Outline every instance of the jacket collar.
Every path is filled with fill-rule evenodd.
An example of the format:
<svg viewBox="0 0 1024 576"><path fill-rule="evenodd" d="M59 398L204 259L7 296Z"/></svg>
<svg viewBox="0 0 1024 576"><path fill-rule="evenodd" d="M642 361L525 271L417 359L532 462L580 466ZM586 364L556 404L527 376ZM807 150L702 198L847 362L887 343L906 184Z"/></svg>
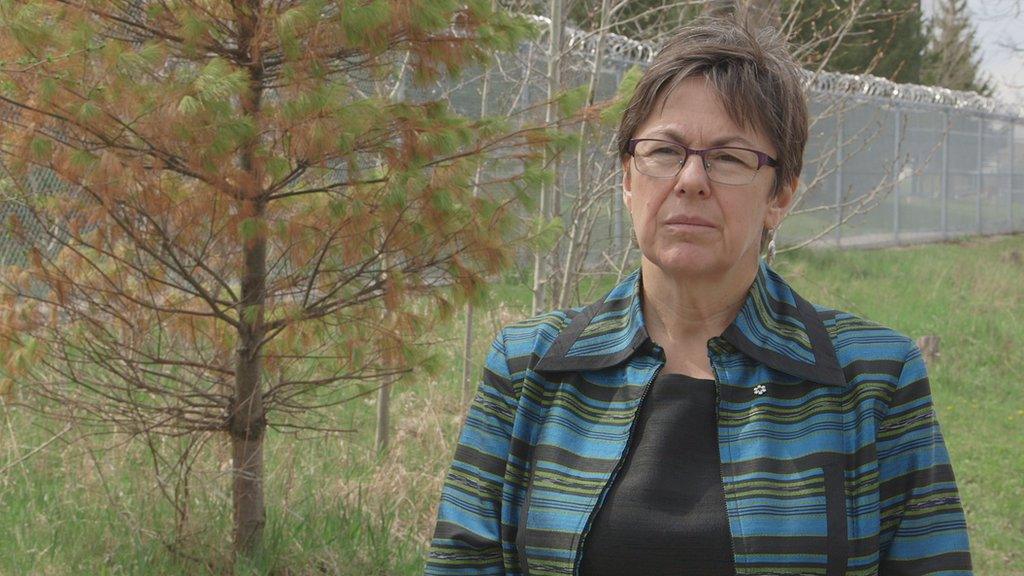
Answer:
<svg viewBox="0 0 1024 576"><path fill-rule="evenodd" d="M720 336L744 354L779 371L822 384L843 386L846 382L829 335L812 304L801 297L761 258L755 279L737 316ZM641 275L639 267L618 284L602 299L584 308L558 335L547 352L535 366L536 371L568 371L601 369L621 363L650 341L644 322L641 304Z"/></svg>

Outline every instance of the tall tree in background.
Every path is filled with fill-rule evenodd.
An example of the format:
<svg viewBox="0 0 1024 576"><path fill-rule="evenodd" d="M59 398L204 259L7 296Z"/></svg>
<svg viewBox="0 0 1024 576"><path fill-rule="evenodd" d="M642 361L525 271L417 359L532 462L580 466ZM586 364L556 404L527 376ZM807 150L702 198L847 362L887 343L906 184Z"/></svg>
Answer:
<svg viewBox="0 0 1024 576"><path fill-rule="evenodd" d="M602 11L602 2L578 0L569 3L569 16L574 25L585 30L597 30L603 17L609 32L640 40L650 40L652 31L676 28L700 14L704 8L703 3L690 0L634 0L627 2L609 2L606 10Z"/></svg>
<svg viewBox="0 0 1024 576"><path fill-rule="evenodd" d="M0 356L6 358L0 392L16 383L42 414L105 426L142 437L225 433L233 449L234 550L248 554L258 548L265 521L262 447L267 430L337 428L318 421L318 410L367 392L354 384L432 366L418 341L430 321L478 293L483 278L509 262L509 240L517 231L509 208L526 194L523 175L535 174L541 132L495 120L461 118L421 91L413 101L375 95L373 82L398 70L416 87L487 60L496 51L513 48L532 30L524 21L492 8L490 0L220 1L34 1L0 3L0 157L27 215L5 223L26 245L27 265L5 272L0 290ZM186 519L188 502L174 504Z"/></svg>
<svg viewBox="0 0 1024 576"><path fill-rule="evenodd" d="M782 7L792 43L800 46L800 56L806 67L855 74L868 72L897 82L918 83L920 79L923 52L927 42L919 0L785 0Z"/></svg>
<svg viewBox="0 0 1024 576"><path fill-rule="evenodd" d="M925 53L924 66L921 82L927 85L939 86L956 90L974 91L990 97L993 91L991 84L980 72L980 55L976 35L965 0L939 0L934 14L929 23L929 42Z"/></svg>
<svg viewBox="0 0 1024 576"><path fill-rule="evenodd" d="M701 14L725 15L734 14L741 19L768 23L781 29L797 48L799 59L808 67L855 74L869 72L901 82L918 82L922 55L927 42L919 0L631 0L627 2L611 2L606 20L610 31L635 39L659 45L681 25ZM601 20L600 2L577 0L568 2L568 13L572 22L585 30L595 30ZM543 9L525 1L523 8L529 10Z"/></svg>

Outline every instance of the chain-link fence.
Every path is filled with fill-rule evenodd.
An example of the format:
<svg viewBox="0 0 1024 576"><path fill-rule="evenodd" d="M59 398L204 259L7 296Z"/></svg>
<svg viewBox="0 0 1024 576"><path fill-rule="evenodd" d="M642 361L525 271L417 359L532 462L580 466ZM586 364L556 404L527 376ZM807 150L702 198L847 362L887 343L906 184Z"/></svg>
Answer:
<svg viewBox="0 0 1024 576"><path fill-rule="evenodd" d="M808 242L847 246L879 246L942 240L959 236L1024 232L1024 122L1019 111L998 102L973 95L917 86L897 85L874 77L820 76L812 81L809 97L815 121L805 157L803 202L783 226L780 240L785 244Z"/></svg>
<svg viewBox="0 0 1024 576"><path fill-rule="evenodd" d="M824 72L805 74L813 121L797 203L777 233L778 245L881 246L941 240L960 236L1024 231L1024 113L1021 109L977 94L901 84L868 75L857 76ZM619 195L620 174L613 142L615 126L593 122L582 135L583 148L553 160L556 182L550 195L564 221L566 234L576 234L589 265L625 259L630 243L630 225ZM483 114L535 119L543 117L547 97L548 51L546 35L521 45L517 53L503 56L485 71L465 75L460 82L408 90L410 98L446 98L455 109L470 115ZM656 48L619 35L589 33L570 28L565 31L565 47L559 55L563 88L593 83L597 101L612 97L629 69L645 66L653 58ZM0 264L23 260L23 252L5 235L0 242ZM30 184L34 193L50 193L60 188L52 175L42 175ZM24 210L17 203L0 199L0 219ZM544 17L531 17L543 27L549 25Z"/></svg>
<svg viewBox="0 0 1024 576"><path fill-rule="evenodd" d="M807 72L805 76L812 123L797 202L777 234L778 245L883 246L934 241L970 235L1024 232L1024 109L973 93L897 83L869 75ZM615 126L596 127L602 134L588 139L587 162L561 161L554 164L560 189L558 211L568 227L580 214L573 205L591 193L606 195L606 209L594 222L595 231L590 238L588 261L597 264L616 257L630 243L628 215L621 209L618 162L612 142ZM594 86L598 100L611 97L628 69L646 66L656 52L654 47L613 34L599 35L569 28L562 53L562 87L583 86L598 65ZM523 89L521 106L546 99L548 39L544 36L521 49L516 64L506 61L486 74L518 79ZM479 89L470 84L459 89L452 103L479 111ZM549 25L545 17L534 17L541 26ZM579 170L602 172L599 178Z"/></svg>

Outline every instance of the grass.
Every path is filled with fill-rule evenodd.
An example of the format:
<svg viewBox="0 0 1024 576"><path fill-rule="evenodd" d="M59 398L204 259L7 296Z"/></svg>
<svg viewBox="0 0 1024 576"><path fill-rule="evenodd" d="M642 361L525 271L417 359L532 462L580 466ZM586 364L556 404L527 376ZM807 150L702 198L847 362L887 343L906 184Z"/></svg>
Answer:
<svg viewBox="0 0 1024 576"><path fill-rule="evenodd" d="M874 251L804 252L782 260L775 268L809 300L853 312L893 327L915 338L929 333L940 336L940 359L928 368L938 418L950 455L967 515L976 575L1024 575L1024 454L1019 450L1024 430L1024 235L973 239L956 243Z"/></svg>
<svg viewBox="0 0 1024 576"><path fill-rule="evenodd" d="M941 338L941 358L929 366L933 396L967 513L976 575L1024 575L1024 459L1019 450L1024 428L1024 289L1024 235L871 251L798 251L781 254L774 267L810 301L858 313L915 337L933 333ZM327 416L335 427L357 429L356 433L306 438L270 431L265 446L268 517L265 553L248 565L235 566L236 575L412 575L422 573L422 558L432 529L442 477L450 461L466 404L461 397L461 318L436 326L437 336L447 338L448 369L434 380L400 382L394 389L390 450L379 456L373 454L375 403L372 394L339 407ZM0 522L6 528L0 542L0 575L141 574L229 574L230 484L224 465L229 451L222 439L213 436L195 466L189 523L175 540L173 509L156 488L150 457L142 445L113 435L78 441L83 430L70 428L37 453L30 452L63 430L64 424L41 421L20 409L0 407ZM473 374L477 378L488 342L501 325L526 316L530 294L524 286L508 282L495 286L493 304L477 311ZM595 299L612 279L593 279L580 292ZM161 449L173 454L175 441L167 440Z"/></svg>

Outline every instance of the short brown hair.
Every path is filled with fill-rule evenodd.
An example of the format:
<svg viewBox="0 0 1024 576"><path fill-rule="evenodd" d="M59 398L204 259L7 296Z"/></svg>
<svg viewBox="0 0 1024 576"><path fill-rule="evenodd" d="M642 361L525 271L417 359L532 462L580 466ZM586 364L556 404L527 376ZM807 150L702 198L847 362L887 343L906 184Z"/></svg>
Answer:
<svg viewBox="0 0 1024 576"><path fill-rule="evenodd" d="M617 136L617 144L621 161L628 157L628 142L650 115L659 99L686 78L703 75L718 94L724 108L732 121L745 128L752 127L766 135L778 151L775 184L770 195L777 196L783 184L795 180L801 172L804 147L808 138L808 111L802 86L800 65L790 56L787 41L771 27L752 28L729 19L701 17L684 26L662 47L639 81L621 120Z"/></svg>

